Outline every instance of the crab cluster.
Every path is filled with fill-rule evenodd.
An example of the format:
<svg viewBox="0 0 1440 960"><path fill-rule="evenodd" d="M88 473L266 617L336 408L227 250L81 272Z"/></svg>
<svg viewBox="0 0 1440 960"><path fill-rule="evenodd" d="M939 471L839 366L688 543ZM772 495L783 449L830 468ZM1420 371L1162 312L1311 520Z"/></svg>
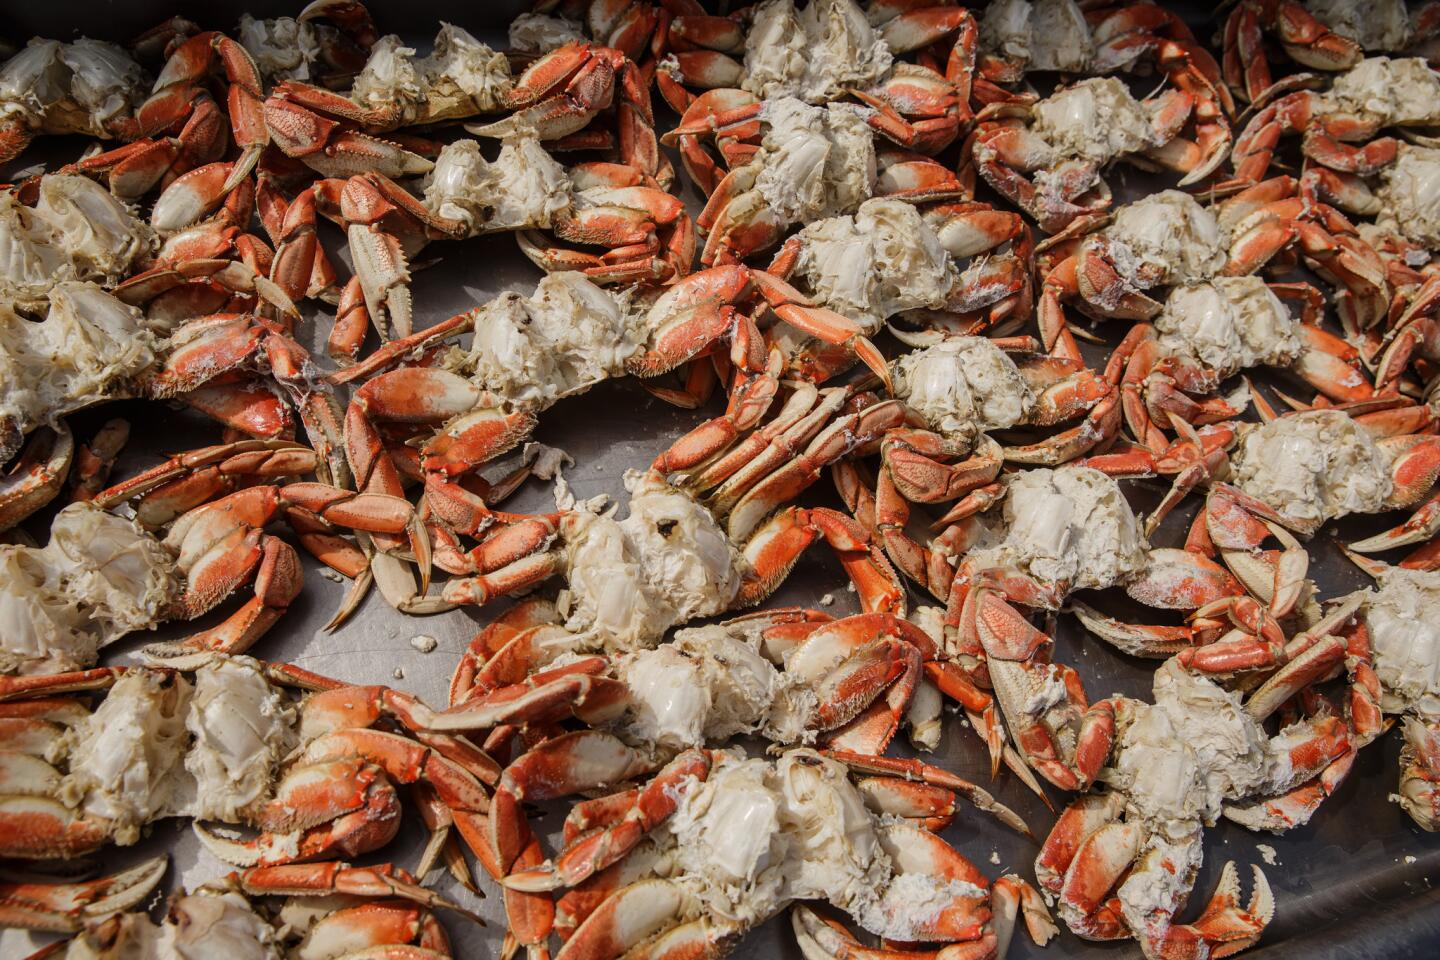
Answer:
<svg viewBox="0 0 1440 960"><path fill-rule="evenodd" d="M1240 0L1210 41L1164 5L1003 0L978 11L947 3L770 0L718 14L691 0L544 0L510 22L506 50L448 23L425 45L385 32L355 0L317 0L294 15L210 29L175 16L126 45L36 39L0 66L0 161L11 163L42 135L108 141L0 189L0 730L0 857L35 862L102 855L180 817L236 875L172 898L163 922L138 911L166 870L163 858L109 876L0 882L0 922L72 933L68 957L186 954L431 959L452 953L427 876L440 865L471 886L471 859L502 892L506 954L573 958L718 956L783 912L806 957L1001 957L1020 918L1038 945L1054 934L1047 907L1084 939L1135 939L1146 957L1201 959L1249 947L1284 904L1258 869L1248 903L1229 864L1199 918L1179 922L1217 822L1277 833L1326 815L1357 755L1403 717L1399 807L1427 831L1440 824L1440 708L1436 702L1440 337L1434 8ZM374 587L401 615L439 616L516 597L463 651L444 704L387 686L360 687L242 654L294 621L305 551L349 585L329 629L341 629ZM537 429L600 384L627 378L677 408L705 411L609 497L577 498ZM900 736L929 752L952 730L946 704L963 713L995 777L1073 795L1038 851L1033 876L986 877L941 835L970 805L1028 837L1027 823L987 787L890 749ZM120 401L181 403L224 426L211 445L129 471L124 420L84 436L89 410ZM544 277L431 324L429 258L480 262L503 233ZM843 571L859 610L761 607L820 540ZM1057 627L1073 624L1154 670L1149 695L1090 700L1086 660ZM1337 595L1311 568L1333 523L1375 588ZM385 848L413 811L431 836L415 872L341 862ZM243 592L219 623L139 650L147 666L116 664L121 637L205 614ZM554 510L513 512L502 502L534 476L555 481ZM324 357L309 354L306 303L334 313ZM1131 504L1144 477L1168 486L1146 516ZM533 817L568 809L556 844ZM336 258L322 219L343 230L348 257Z"/></svg>

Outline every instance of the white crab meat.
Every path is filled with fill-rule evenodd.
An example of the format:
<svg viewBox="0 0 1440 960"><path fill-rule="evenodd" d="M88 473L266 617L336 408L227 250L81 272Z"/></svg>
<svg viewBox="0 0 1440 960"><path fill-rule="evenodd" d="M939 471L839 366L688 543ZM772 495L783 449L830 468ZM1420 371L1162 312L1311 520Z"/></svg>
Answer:
<svg viewBox="0 0 1440 960"><path fill-rule="evenodd" d="M1208 278L1217 275L1226 263L1227 253L1221 227L1213 214L1188 194L1177 190L1165 190L1119 208L1112 223L1104 232L1114 266L1121 275L1139 289Z"/></svg>
<svg viewBox="0 0 1440 960"><path fill-rule="evenodd" d="M280 761L296 747L295 712L281 692L266 680L259 662L247 657L216 658L197 669L184 725L193 739L183 761L188 777L174 808L195 819L237 822L270 797Z"/></svg>
<svg viewBox="0 0 1440 960"><path fill-rule="evenodd" d="M1146 105L1135 99L1122 82L1112 76L1084 80L1064 89L1034 105L1032 132L1050 143L1056 155L1052 163L1064 158L1081 158L1101 165L1114 158L1161 145L1152 127Z"/></svg>
<svg viewBox="0 0 1440 960"><path fill-rule="evenodd" d="M981 50L1034 71L1083 72L1093 55L1093 42L1083 14L1072 0L999 0L986 5L979 21L979 43Z"/></svg>
<svg viewBox="0 0 1440 960"><path fill-rule="evenodd" d="M620 660L618 671L629 687L631 704L623 724L627 736L637 741L676 750L756 732L766 720L771 704L784 681L779 671L757 651L755 644L724 627L714 625L677 631L672 641L652 650L639 652Z"/></svg>
<svg viewBox="0 0 1440 960"><path fill-rule="evenodd" d="M284 955L275 930L251 908L247 900L240 894L232 892L220 893L204 892L183 897L173 904L167 922L161 927L158 957L180 960L206 960L217 957L238 960L277 960Z"/></svg>
<svg viewBox="0 0 1440 960"><path fill-rule="evenodd" d="M493 299L475 312L473 340L468 352L453 351L446 366L470 378L515 409L543 410L563 397L580 393L600 382L623 373L625 361L640 349L640 339L622 302L575 271L544 276L531 298L511 293Z"/></svg>
<svg viewBox="0 0 1440 960"><path fill-rule="evenodd" d="M138 669L122 676L87 720L69 729L62 739L70 770L61 785L59 800L85 814L111 821L114 841L124 846L138 841L142 827L168 810L186 745L185 714L192 686L182 675Z"/></svg>
<svg viewBox="0 0 1440 960"><path fill-rule="evenodd" d="M129 118L150 93L142 68L122 46L81 37L71 44L34 37L24 49L0 66L0 121L19 115L33 131L49 134L83 133L107 139L116 135L119 123Z"/></svg>
<svg viewBox="0 0 1440 960"><path fill-rule="evenodd" d="M830 104L816 108L792 97L765 101L759 117L767 125L761 148L745 167L753 170L755 187L773 212L790 223L806 222L851 212L872 194L876 177L876 160L872 134L865 118L869 109L850 104Z"/></svg>
<svg viewBox="0 0 1440 960"><path fill-rule="evenodd" d="M708 779L689 788L666 827L673 840L673 869L710 914L747 928L767 919L795 899L822 899L857 914L878 914L879 892L889 878L890 863L879 842L875 822L842 766L807 749L790 751L773 763L760 759L724 758L713 767Z"/></svg>
<svg viewBox="0 0 1440 960"><path fill-rule="evenodd" d="M1036 397L1011 358L987 337L963 336L946 339L931 347L905 354L892 365L896 396L926 419L932 428L946 435L959 434L968 429L992 430L1009 428L1026 421L1034 407Z"/></svg>
<svg viewBox="0 0 1440 960"><path fill-rule="evenodd" d="M1344 413L1331 410L1315 410L1282 417L1244 433L1231 457L1235 484L1246 493L1266 503L1302 531L1312 532L1326 521L1353 513L1372 513L1382 510L1393 488L1388 459L1367 432Z"/></svg>
<svg viewBox="0 0 1440 960"><path fill-rule="evenodd" d="M1392 51L1403 49L1412 37L1412 27L1405 0L1307 0L1305 7L1315 17L1336 33L1354 40L1365 50Z"/></svg>
<svg viewBox="0 0 1440 960"><path fill-rule="evenodd" d="M1154 324L1161 349L1169 355L1193 358L1224 375L1259 365L1285 365L1297 358L1302 345L1294 330L1295 321L1285 306L1260 277L1223 277L1173 288Z"/></svg>
<svg viewBox="0 0 1440 960"><path fill-rule="evenodd" d="M791 839L783 830L782 798L776 788L774 765L762 759L720 761L705 781L690 788L667 826L675 841L673 857L680 875L694 878L692 885L712 915L748 926L759 923L783 908L790 898L785 868Z"/></svg>
<svg viewBox="0 0 1440 960"><path fill-rule="evenodd" d="M1378 589L1367 593L1361 614L1369 633L1375 670L1382 687L1382 705L1387 712L1398 713L1413 709L1428 717L1440 717L1440 573L1389 567L1378 579Z"/></svg>
<svg viewBox="0 0 1440 960"><path fill-rule="evenodd" d="M1148 547L1138 521L1115 480L1093 468L1069 466L1060 468L1027 470L1012 477L1002 507L1003 533L999 543L972 553L977 569L1014 566L1044 582L1066 585L1070 589L1103 589L1120 583L1146 567Z"/></svg>
<svg viewBox="0 0 1440 960"><path fill-rule="evenodd" d="M673 622L673 610L647 580L638 559L634 556L618 523L611 515L579 511L568 516L562 529L568 584L556 600L568 630L595 640L598 646L621 650L651 646Z"/></svg>
<svg viewBox="0 0 1440 960"><path fill-rule="evenodd" d="M289 17L270 19L258 19L242 12L235 37L254 60L263 77L270 81L292 80L305 82L322 80L315 69L321 50L315 25L309 22L301 22Z"/></svg>
<svg viewBox="0 0 1440 960"><path fill-rule="evenodd" d="M582 42L586 39L580 24L563 17L547 14L527 12L518 15L510 23L508 30L509 45L512 49L533 54L545 54L571 42Z"/></svg>
<svg viewBox="0 0 1440 960"><path fill-rule="evenodd" d="M799 11L792 0L768 0L756 6L746 38L742 87L763 100L780 97L796 97L811 103L822 103L842 97L847 89L869 87L884 77L892 64L892 55L854 0L815 0Z"/></svg>
<svg viewBox="0 0 1440 960"><path fill-rule="evenodd" d="M653 647L670 627L696 617L715 615L731 607L740 587L740 556L711 514L695 501L673 490L662 479L633 475L626 478L632 493L627 519L617 522L612 515L579 510L568 515L562 530L568 588L560 594L560 606L568 630L586 637L595 646L615 652Z"/></svg>
<svg viewBox="0 0 1440 960"><path fill-rule="evenodd" d="M1396 161L1382 170L1376 196L1382 206L1376 223L1391 228L1410 241L1428 249L1440 249L1440 149L1401 144Z"/></svg>
<svg viewBox="0 0 1440 960"><path fill-rule="evenodd" d="M1338 76L1323 98L1323 110L1328 113L1352 114L1390 126L1421 126L1433 124L1437 119L1437 105L1440 101L1440 80L1424 58L1402 58L1372 57L1364 60L1348 71Z"/></svg>
<svg viewBox="0 0 1440 960"><path fill-rule="evenodd" d="M469 236L531 228L549 229L557 215L568 211L572 203L572 184L564 169L533 136L519 136L505 140L496 161L485 161L478 141L463 138L444 146L427 181L423 196L428 209L440 216L465 222Z"/></svg>
<svg viewBox="0 0 1440 960"><path fill-rule="evenodd" d="M128 306L91 283L63 282L49 287L50 304L44 320L36 323L0 306L0 377L6 385L0 397L0 443L8 449L18 437L41 425L56 425L62 417L95 403L128 395L135 378L154 363L157 343L137 309Z"/></svg>
<svg viewBox="0 0 1440 960"><path fill-rule="evenodd" d="M61 510L52 523L51 541L43 548L10 545L0 546L0 673L45 674L93 667L99 649L131 631L154 627L179 589L172 561L156 539L130 522L85 503L73 503Z"/></svg>
<svg viewBox="0 0 1440 960"><path fill-rule="evenodd" d="M729 608L740 590L740 555L711 513L690 497L673 489L664 481L647 474L633 474L626 478L631 495L629 516L620 523L628 542L632 545L650 583L654 584L674 607L676 622L717 614Z"/></svg>
<svg viewBox="0 0 1440 960"><path fill-rule="evenodd" d="M864 201L853 217L839 216L813 222L798 233L799 253L791 279L817 302L860 323L867 333L877 332L886 319L906 310L942 308L959 277L937 233L928 225L912 203L878 198Z"/></svg>
<svg viewBox="0 0 1440 960"><path fill-rule="evenodd" d="M33 208L20 203L13 192L0 193L0 300L33 307L44 303L52 286L61 281L91 280L109 284L119 280L148 257L156 244L153 232L100 184L81 176L53 174L41 178L38 201Z"/></svg>
<svg viewBox="0 0 1440 960"><path fill-rule="evenodd" d="M281 960L286 956L274 927L253 910L243 894L226 890L205 888L177 898L169 906L163 923L157 924L141 911L116 914L102 926L86 929L67 943L63 960L213 960Z"/></svg>
<svg viewBox="0 0 1440 960"><path fill-rule="evenodd" d="M367 63L353 83L351 98L368 107L384 109L400 107L400 126L462 118L501 109L501 97L513 87L508 60L503 53L496 52L459 27L443 22L428 56L420 57L396 35L385 35L374 45Z"/></svg>

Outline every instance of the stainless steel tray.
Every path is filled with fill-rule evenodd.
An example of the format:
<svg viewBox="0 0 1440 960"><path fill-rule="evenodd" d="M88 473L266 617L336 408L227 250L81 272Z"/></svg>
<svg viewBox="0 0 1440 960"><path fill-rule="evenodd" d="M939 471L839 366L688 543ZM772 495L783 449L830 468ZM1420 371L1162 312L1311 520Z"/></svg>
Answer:
<svg viewBox="0 0 1440 960"><path fill-rule="evenodd" d="M1225 822L1207 832L1204 868L1196 883L1192 912L1205 902L1225 861L1261 864L1274 888L1278 915L1250 957L1435 957L1440 951L1440 840L1424 833L1389 799L1397 783L1399 732L1393 732L1361 754L1350 777L1307 826L1280 837L1254 834ZM450 672L467 642L503 605L425 618L399 616L374 592L346 625L332 634L323 630L347 587L325 578L307 556L305 590L285 617L251 652L354 682L394 684L443 704ZM626 379L560 403L544 415L535 439L566 450L577 463L565 472L579 498L604 493L624 501L623 472L643 466L689 428L720 408L688 413L666 406ZM301 3L95 3L56 0L13 7L0 30L19 42L32 35L65 38L77 32L108 39L126 39L178 11L207 26L228 28L245 9L258 16L293 15ZM507 236L434 245L426 255L441 259L414 279L417 326L428 325L511 289L529 294L541 275ZM125 416L134 432L115 476L129 476L174 451L216 442L219 429L203 418L158 403L116 403L71 418L77 437L88 437L106 417ZM381 30L399 32L424 50L441 19L463 26L491 44L503 44L503 26L524 4L369 0ZM1092 699L1116 692L1149 699L1152 663L1127 657L1082 631L1071 616L1060 617L1056 656L1077 668ZM944 836L991 877L1012 870L1031 877L1037 846L967 808ZM138 847L104 852L103 863L110 870L165 850L172 856L169 888L192 887L229 871L201 848L185 822L164 822ZM838 616L857 609L840 567L822 546L805 555L771 604L819 606ZM443 918L459 958L494 956L504 927L495 885L482 881L489 897L478 901L438 872L431 878L441 890L480 913L491 926L480 928L453 916ZM1333 535L1352 540L1360 529L1395 518L1341 522L1314 539L1312 574L1328 597L1368 584L1333 546ZM981 743L959 718L950 718L940 750L927 758L979 783L989 779ZM1017 932L1011 957L1139 957L1135 943L1090 944L1066 932L1043 951ZM800 957L784 915L748 935L733 954L739 958ZM992 788L1044 838L1055 815L1004 771ZM367 860L414 864L424 841L412 818L397 841ZM218 620L214 617L129 640L108 652L110 662L132 662L141 643L182 635ZM1197 505L1191 500L1164 524L1153 543L1179 546ZM330 316L310 310L301 337L323 363ZM1149 190L1149 177L1117 169L1110 177L1120 203ZM551 509L549 485L533 481L506 505L517 509ZM1136 509L1149 510L1166 487L1154 480L1123 483ZM0 931L0 957L25 957L29 935ZM1121 616L1143 613L1113 591L1088 600ZM46 160L70 159L81 143L59 140L36 149ZM827 482L806 493L805 502L835 503ZM326 225L321 229L329 250L343 249L340 232ZM1098 330L1113 346L1125 328L1113 323ZM428 654L410 644L415 637L433 637L438 645ZM1196 13L1197 34L1210 36L1199 7L1171 4ZM48 510L28 525L37 536L46 535ZM29 155L0 174L0 179L33 161ZM1056 810L1067 800L1052 790ZM498 476L509 459L491 467Z"/></svg>

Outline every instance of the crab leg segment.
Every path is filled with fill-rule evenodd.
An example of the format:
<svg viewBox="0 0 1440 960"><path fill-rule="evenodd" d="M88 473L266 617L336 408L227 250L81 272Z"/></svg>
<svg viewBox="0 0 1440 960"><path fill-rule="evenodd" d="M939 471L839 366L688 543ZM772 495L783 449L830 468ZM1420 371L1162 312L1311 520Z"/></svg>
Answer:
<svg viewBox="0 0 1440 960"><path fill-rule="evenodd" d="M148 898L167 869L168 861L164 856L147 860L126 871L92 880L67 883L16 882L0 884L0 926L67 933L80 931L93 919L134 908Z"/></svg>

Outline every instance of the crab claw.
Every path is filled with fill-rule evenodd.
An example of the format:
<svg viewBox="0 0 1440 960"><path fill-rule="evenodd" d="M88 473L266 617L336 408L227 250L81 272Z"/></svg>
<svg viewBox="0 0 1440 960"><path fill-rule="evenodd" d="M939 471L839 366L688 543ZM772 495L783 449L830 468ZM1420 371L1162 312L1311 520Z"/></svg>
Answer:
<svg viewBox="0 0 1440 960"><path fill-rule="evenodd" d="M1243 907L1239 904L1240 884L1234 861L1226 862L1214 894L1199 918L1190 924L1170 925L1160 940L1146 944L1146 955L1172 958L1195 958L1231 955L1253 946L1274 916L1274 900L1266 877L1258 866L1253 866L1253 891L1249 902Z"/></svg>

